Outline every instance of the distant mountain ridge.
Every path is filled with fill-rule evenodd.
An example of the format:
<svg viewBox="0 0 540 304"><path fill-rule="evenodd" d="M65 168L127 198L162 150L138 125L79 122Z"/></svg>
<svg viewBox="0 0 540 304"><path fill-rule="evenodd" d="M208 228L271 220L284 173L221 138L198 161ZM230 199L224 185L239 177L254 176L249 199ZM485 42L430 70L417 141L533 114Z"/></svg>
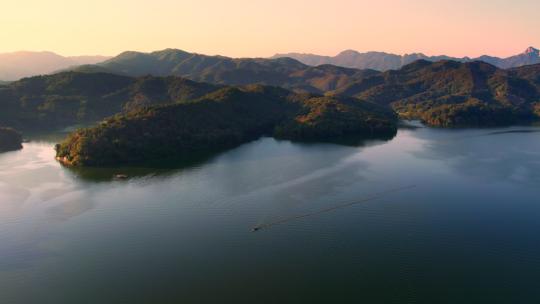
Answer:
<svg viewBox="0 0 540 304"><path fill-rule="evenodd" d="M292 58L308 65L315 66L323 64L330 64L344 67L360 69L371 69L381 71L392 70L396 70L408 64L420 59L434 62L442 60L452 60L462 62L483 61L504 69L540 63L540 50L529 46L523 53L506 58L502 58L484 55L476 58L464 57L460 58L447 56L443 55L439 56L428 56L421 53L416 53L401 55L392 54L383 52L370 52L362 53L352 50L347 50L342 52L335 56L324 56L312 54L295 53L277 54L270 58Z"/></svg>
<svg viewBox="0 0 540 304"><path fill-rule="evenodd" d="M51 73L71 67L86 64L94 64L108 59L111 57L103 56L79 56L65 57L52 52L39 52L19 51L21 52L4 53L0 53L0 81L12 81L27 77Z"/></svg>
<svg viewBox="0 0 540 304"><path fill-rule="evenodd" d="M128 51L106 61L97 64L80 66L71 70L82 72L96 72L111 73L135 77L147 75L160 76L178 76L187 78L194 81L228 85L260 84L265 85L278 86L293 90L314 93L321 93L337 90L348 84L377 74L382 70L395 70L419 60L434 62L445 60L464 62L482 61L504 69L531 64L540 63L540 55L537 49L531 47L521 54L503 59L495 57L484 56L480 58L454 58L446 56L433 56L429 57L422 54L409 54L403 56L379 52L361 53L351 50L345 51L334 57L329 57L313 55L305 55L288 57L262 58L233 58L222 56L211 56L183 51L176 49L168 49L147 53Z"/></svg>
<svg viewBox="0 0 540 304"><path fill-rule="evenodd" d="M147 53L127 51L115 57L99 56L78 56L66 57L50 52L17 52L0 54L0 82L12 81L31 76L49 74L69 69L88 72L106 72L132 76L152 75L157 76L181 76L197 81L237 85L258 82L263 84L294 87L290 82L298 80L292 74L305 72L314 66L326 65L323 69L328 69L330 65L343 68L378 71L395 70L417 60L425 60L434 62L442 60L452 60L462 62L483 61L504 69L540 63L540 50L529 46L523 53L505 58L484 55L476 58L465 57L461 58L446 56L427 56L421 53L399 55L382 52L372 52L362 53L352 50L346 50L333 57L299 53L277 54L270 58L233 58L222 56L211 56L187 52L176 49L168 49ZM307 91L313 91L312 87ZM321 91L318 87L315 91Z"/></svg>
<svg viewBox="0 0 540 304"><path fill-rule="evenodd" d="M149 53L133 52L126 52L99 64L82 66L72 69L74 71L92 73L99 72L116 74L134 77L139 77L147 75L158 76L178 76L187 78L194 81L228 85L240 85L257 84L275 86L311 93L322 93L337 89L353 80L357 80L379 73L373 70L361 70L327 65L323 65L315 67L304 64L294 59L286 58L269 59L265 58L233 58L222 56L211 56L194 53L190 53L176 49L166 49Z"/></svg>
<svg viewBox="0 0 540 304"><path fill-rule="evenodd" d="M171 75L185 77L195 81L202 81L216 84L235 85L262 84L282 87L299 92L307 92L332 96L350 96L391 107L402 116L415 119L420 119L432 125L449 127L454 126L482 126L511 124L521 121L537 119L540 112L539 68L540 64L533 64L507 69L503 69L484 61L465 58L454 60L443 56L430 59L416 59L421 55L409 55L400 59L392 64L401 64L409 60L415 60L398 69L381 72L371 69L356 69L327 64L310 66L291 58L277 58L273 59L253 58L236 59L220 56L208 56L169 49L150 53L127 52L98 65L91 66L89 70L137 76L148 74L158 76ZM539 53L537 49L529 48L523 54L502 59L506 64L531 63L535 61ZM348 51L349 62L343 60L342 64L349 64L354 61L354 51ZM373 53L374 57L385 53ZM386 59L385 63L393 63ZM497 59L489 58L492 62Z"/></svg>
<svg viewBox="0 0 540 304"><path fill-rule="evenodd" d="M485 126L511 124L540 119L540 63L511 69L500 69L490 64L479 61L463 63L449 60L434 62L418 60L400 69L383 72L350 69L327 65L299 70L286 76L285 80L297 77L293 92L306 95L306 88L319 87L319 96L346 98L352 97L385 107L390 107L403 117L422 120L431 125L447 127L462 126ZM136 108L193 101L210 92L221 89L223 85L196 82L173 76L162 77L144 76L135 78L116 74L64 72L52 75L27 78L0 87L0 125L11 126L18 129L33 128L54 128L97 121L111 115ZM252 84L258 84L258 79L254 78Z"/></svg>

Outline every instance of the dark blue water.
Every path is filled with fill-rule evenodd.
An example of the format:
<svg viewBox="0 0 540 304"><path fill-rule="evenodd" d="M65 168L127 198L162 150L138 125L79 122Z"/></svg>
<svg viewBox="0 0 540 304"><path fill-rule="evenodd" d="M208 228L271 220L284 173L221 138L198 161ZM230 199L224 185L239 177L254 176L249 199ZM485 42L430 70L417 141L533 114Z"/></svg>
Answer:
<svg viewBox="0 0 540 304"><path fill-rule="evenodd" d="M301 144L264 138L229 151L171 169L157 168L128 168L73 170L63 168L54 161L53 140L38 140L25 144L23 151L0 154L0 303L384 303L536 303L540 301L540 134L535 127L467 130L402 129L392 141L371 142L359 147L325 144ZM309 213L315 215L286 222L253 232L254 227ZM115 182L111 177L117 173L128 173L131 179ZM322 213L317 212L351 202L360 203Z"/></svg>

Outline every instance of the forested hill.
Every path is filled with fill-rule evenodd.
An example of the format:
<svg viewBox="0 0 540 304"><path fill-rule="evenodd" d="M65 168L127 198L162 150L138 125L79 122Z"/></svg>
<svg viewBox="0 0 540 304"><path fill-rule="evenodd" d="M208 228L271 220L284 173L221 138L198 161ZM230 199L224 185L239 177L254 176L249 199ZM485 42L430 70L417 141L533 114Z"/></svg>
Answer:
<svg viewBox="0 0 540 304"><path fill-rule="evenodd" d="M398 70L381 73L361 71L325 66L298 71L290 75L305 79L317 79L328 71L343 74L331 82L339 85L328 85L326 76L321 83L315 82L325 94L306 93L303 89L293 91L282 88L257 85L235 87L198 82L174 76L160 77L149 76L133 77L104 73L87 73L69 72L23 79L0 87L0 126L10 126L22 130L37 128L41 130L61 128L81 123L92 124L114 115L96 127L75 132L59 147L58 156L66 163L76 165L102 165L120 162L139 162L154 158L168 158L176 151L188 152L195 150L224 148L264 135L293 139L330 141L351 135L384 137L396 131L396 117L391 107L403 117L420 119L430 125L448 127L477 126L492 126L528 122L540 118L540 64L506 70L481 62L460 63L453 61L428 62L417 61Z"/></svg>
<svg viewBox="0 0 540 304"><path fill-rule="evenodd" d="M296 92L310 92L316 86L327 96L352 97L378 104L391 107L403 117L421 119L429 124L437 126L491 126L526 122L538 118L540 98L540 65L533 65L507 70L503 70L482 62L461 63L453 61L428 62L420 60L395 71L388 71L383 73L340 68L327 65L297 71L289 75L299 80L294 86ZM89 73L66 72L53 75L28 78L0 86L0 126L10 126L22 130L30 128L53 129L80 123L92 123L120 112L146 106L193 101L225 86L217 84L202 83L174 76L160 77L149 76L133 77L104 73ZM304 82L298 79L309 80Z"/></svg>
<svg viewBox="0 0 540 304"><path fill-rule="evenodd" d="M536 86L539 91L540 91L540 64L536 64L534 65L530 65L512 69L509 70L509 75L513 76L514 77L526 79L526 80L531 82L532 84Z"/></svg>
<svg viewBox="0 0 540 304"><path fill-rule="evenodd" d="M187 78L195 81L229 85L239 85L258 84L274 86L314 93L324 93L325 91L338 89L352 80L357 80L380 73L373 70L362 70L326 65L315 67L308 66L290 58L271 59L257 58L232 58L220 56L210 56L186 52L174 49L167 49L150 53L126 52L100 64L81 66L74 70L80 72L104 72L137 77L146 75L161 76L178 76Z"/></svg>
<svg viewBox="0 0 540 304"><path fill-rule="evenodd" d="M178 50L170 49L151 53L127 52L94 67L129 75L137 75L148 73L159 75L181 75L187 78L221 84L243 85L257 83L279 86L299 92L311 92L328 95L351 96L385 105L390 105L404 117L421 119L429 124L439 126L485 126L509 124L537 119L539 96L538 81L539 73L538 65L532 65L506 70L482 61L473 61L463 62L448 60L437 61L419 60L404 66L400 69L387 71L383 73L372 70L362 70L350 69L329 65L311 67L289 58L265 59L236 59L219 56L208 56L190 53ZM538 55L536 49L530 48L521 55L508 58L514 62L520 58L531 58Z"/></svg>
<svg viewBox="0 0 540 304"><path fill-rule="evenodd" d="M228 148L265 135L297 140L335 141L350 136L365 138L390 138L396 134L396 115L387 108L349 98L335 98L293 93L284 89L258 86L241 89L235 88L225 88L205 96L199 100L189 103L141 108L111 118L92 128L79 130L73 133L63 142L57 146L57 158L66 165L81 166L98 166L145 162L158 159L177 158L196 152Z"/></svg>
<svg viewBox="0 0 540 304"><path fill-rule="evenodd" d="M11 126L21 130L36 129L56 129L78 124L93 123L120 112L142 106L185 102L195 99L220 88L221 86L195 82L180 77L145 77L135 78L103 73L84 73L66 72L53 75L28 78L0 87L0 126Z"/></svg>
<svg viewBox="0 0 540 304"><path fill-rule="evenodd" d="M440 61L435 63L423 60L419 60L396 71L388 71L381 74L355 81L333 92L334 95L354 96L360 99L383 105L389 105L393 108L403 117L422 119L429 124L439 126L491 126L517 123L537 119L540 100L540 65L526 66L509 70L504 70L483 62L473 62L463 63L452 61Z"/></svg>

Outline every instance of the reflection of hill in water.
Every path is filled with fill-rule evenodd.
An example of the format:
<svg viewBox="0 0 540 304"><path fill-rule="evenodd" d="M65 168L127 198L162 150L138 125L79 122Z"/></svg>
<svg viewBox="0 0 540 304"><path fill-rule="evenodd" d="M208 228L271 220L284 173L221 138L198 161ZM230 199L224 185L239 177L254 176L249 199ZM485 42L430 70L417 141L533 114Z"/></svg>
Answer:
<svg viewBox="0 0 540 304"><path fill-rule="evenodd" d="M186 156L175 159L168 159L149 162L135 166L107 167L66 167L67 170L85 181L98 182L104 182L114 180L116 175L124 175L128 178L135 178L156 176L160 176L164 177L175 174L179 171L198 167L210 161L226 150L221 151L208 151L194 155Z"/></svg>
<svg viewBox="0 0 540 304"><path fill-rule="evenodd" d="M234 153L240 147L248 145L266 144L268 141L279 142L283 141L270 138L263 138L249 143L244 144L232 149L228 149L208 151L191 155L186 155L173 159L158 160L135 166L105 167L66 167L66 169L77 177L90 182L107 182L115 179L115 175L125 175L129 178L137 178L153 176L156 177L165 177L173 175L183 170L195 169L215 159L227 154ZM396 134L380 137L373 137L371 138L350 136L325 142L305 141L301 142L295 141L290 143L308 149L317 149L324 145L337 145L347 147L368 147L382 144L394 138ZM282 142L290 142L287 139Z"/></svg>

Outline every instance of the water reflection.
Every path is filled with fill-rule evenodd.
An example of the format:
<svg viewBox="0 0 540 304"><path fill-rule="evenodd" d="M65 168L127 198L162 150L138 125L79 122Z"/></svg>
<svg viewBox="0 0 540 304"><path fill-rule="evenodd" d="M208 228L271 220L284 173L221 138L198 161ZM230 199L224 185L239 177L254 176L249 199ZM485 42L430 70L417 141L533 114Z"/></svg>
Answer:
<svg viewBox="0 0 540 304"><path fill-rule="evenodd" d="M134 166L110 167L93 168L89 167L82 168L78 167L66 167L65 169L75 177L88 182L108 182L115 179L116 175L124 175L130 178L137 178L153 176L165 178L169 176L173 176L179 172L185 170L195 169L207 163L210 163L232 151L237 151L239 147L235 148L202 152L188 156L185 156L173 159L152 161ZM357 148L374 146L382 144L393 139L397 133L376 137L354 136L343 137L333 140L326 141L327 144L338 145ZM301 142L295 141L294 144L306 148L319 146L325 143L317 142L309 142L305 141ZM267 138L263 138L255 141L272 140L278 142L290 142ZM248 145L245 144L238 147Z"/></svg>
<svg viewBox="0 0 540 304"><path fill-rule="evenodd" d="M440 130L426 129L419 131L415 136L425 141L424 149L414 152L415 156L427 159L444 161L452 168L462 175L492 182L504 182L508 181L536 186L540 183L540 127L513 127L509 128L487 130L483 129L477 130Z"/></svg>

